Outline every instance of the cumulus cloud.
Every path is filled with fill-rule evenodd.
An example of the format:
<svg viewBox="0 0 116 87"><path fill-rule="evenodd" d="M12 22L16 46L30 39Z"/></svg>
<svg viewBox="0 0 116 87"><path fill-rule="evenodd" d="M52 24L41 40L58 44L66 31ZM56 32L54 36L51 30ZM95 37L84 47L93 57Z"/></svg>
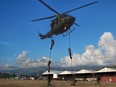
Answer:
<svg viewBox="0 0 116 87"><path fill-rule="evenodd" d="M43 55L43 57L36 60L26 59L23 63L22 65L26 67L36 67L47 66L47 64L49 60L49 58L48 57L44 57Z"/></svg>
<svg viewBox="0 0 116 87"><path fill-rule="evenodd" d="M27 53L28 53L28 51L24 51L26 50L22 51L22 53L17 56L16 60L16 64L21 65L23 61L24 62L25 61Z"/></svg>
<svg viewBox="0 0 116 87"><path fill-rule="evenodd" d="M111 65L115 64L116 60L116 41L112 34L113 33L107 32L106 32L102 35L101 36L99 42L98 40L98 45L97 47L93 45L89 45L85 47L85 51L81 54L77 53L72 54L72 60L73 66L77 66L86 65L84 66L88 65L91 66L96 65L94 66L98 65L96 66L103 65ZM35 60L27 57L28 51L22 51L22 53L17 56L16 60L16 64L20 67L39 67L44 66L46 67L49 60L49 58L44 56ZM68 56L61 58L59 62L60 63L55 63L53 60L52 63L53 65L52 66L70 67L71 63L70 57ZM9 66L8 64L7 66Z"/></svg>
<svg viewBox="0 0 116 87"><path fill-rule="evenodd" d="M23 51L22 53L18 55L17 60L21 60L21 59L25 58L25 57L28 52L29 51Z"/></svg>
<svg viewBox="0 0 116 87"><path fill-rule="evenodd" d="M99 44L100 48L104 54L106 59L108 60L104 61L104 62L108 63L115 64L116 60L116 41L113 36L112 33L108 32L107 32L103 34L100 39Z"/></svg>
<svg viewBox="0 0 116 87"><path fill-rule="evenodd" d="M49 60L49 58L48 57L44 57L43 55L43 57L36 60L32 60L32 59L27 57L27 55L28 51L22 51L22 53L18 55L17 59L16 60L16 64L20 67L25 67L29 68L36 67L47 66L47 64Z"/></svg>
<svg viewBox="0 0 116 87"><path fill-rule="evenodd" d="M116 41L113 36L112 33L108 32L105 32L100 38L99 42L98 40L98 45L97 49L94 45L89 45L85 47L85 49L84 53L80 54L76 53L74 53L72 57L73 57L72 62L73 62L73 66L84 65L108 65L115 64L116 60ZM71 63L69 56L65 56L67 57L61 58L60 63L63 64L61 65L65 67L69 66L70 62Z"/></svg>

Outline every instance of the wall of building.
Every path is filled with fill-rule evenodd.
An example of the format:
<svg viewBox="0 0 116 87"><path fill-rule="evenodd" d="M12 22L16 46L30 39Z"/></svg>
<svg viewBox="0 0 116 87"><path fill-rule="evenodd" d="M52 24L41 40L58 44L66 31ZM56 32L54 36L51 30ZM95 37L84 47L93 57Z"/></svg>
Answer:
<svg viewBox="0 0 116 87"><path fill-rule="evenodd" d="M116 82L116 76L102 76L101 78L101 82Z"/></svg>

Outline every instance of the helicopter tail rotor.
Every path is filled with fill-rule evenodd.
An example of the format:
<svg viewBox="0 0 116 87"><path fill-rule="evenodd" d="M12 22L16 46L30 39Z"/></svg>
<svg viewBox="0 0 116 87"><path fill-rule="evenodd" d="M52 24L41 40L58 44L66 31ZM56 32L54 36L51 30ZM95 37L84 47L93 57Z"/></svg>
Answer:
<svg viewBox="0 0 116 87"><path fill-rule="evenodd" d="M37 31L39 37L42 39L46 38L44 34L43 36L39 31L39 28Z"/></svg>
<svg viewBox="0 0 116 87"><path fill-rule="evenodd" d="M38 36L42 39L46 38L46 36L41 34L42 33L38 33Z"/></svg>

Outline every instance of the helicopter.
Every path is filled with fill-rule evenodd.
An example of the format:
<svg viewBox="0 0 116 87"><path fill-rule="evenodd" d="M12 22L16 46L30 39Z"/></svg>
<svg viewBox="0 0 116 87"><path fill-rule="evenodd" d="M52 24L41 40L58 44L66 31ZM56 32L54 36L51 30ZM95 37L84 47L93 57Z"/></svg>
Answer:
<svg viewBox="0 0 116 87"><path fill-rule="evenodd" d="M97 3L99 1L90 2L92 3L86 4L84 5L70 10L63 13L60 13L55 10L47 4L42 0L37 0L44 5L49 9L55 13L56 15L46 17L33 20L31 21L33 22L43 20L55 18L52 20L51 21L50 27L51 27L50 31L49 31L44 35L40 33L38 33L38 37L39 35L41 39L50 38L52 38L53 35L57 35L62 34L68 30L69 30L72 25L74 24L78 26L79 26L76 22L75 24L75 19L76 21L75 17L72 16L67 14L68 13L74 11L78 9L80 9L93 4ZM73 28L73 30L68 33L70 33L74 30Z"/></svg>

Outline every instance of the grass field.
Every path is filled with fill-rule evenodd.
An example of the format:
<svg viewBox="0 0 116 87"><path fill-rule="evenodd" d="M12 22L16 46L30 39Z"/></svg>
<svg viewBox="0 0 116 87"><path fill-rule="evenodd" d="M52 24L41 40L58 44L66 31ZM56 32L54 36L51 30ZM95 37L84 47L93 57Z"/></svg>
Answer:
<svg viewBox="0 0 116 87"><path fill-rule="evenodd" d="M47 80L14 80L4 79L0 79L0 87L48 87L47 84ZM71 81L59 81L55 80L54 83L55 83L54 86L50 86L53 87L99 87L99 85L94 86L96 85L94 84L97 82L91 81L92 82L84 81L78 81L76 84L76 86L69 85L71 84ZM115 83L109 82L111 83L101 83L101 87L116 87L116 83Z"/></svg>

